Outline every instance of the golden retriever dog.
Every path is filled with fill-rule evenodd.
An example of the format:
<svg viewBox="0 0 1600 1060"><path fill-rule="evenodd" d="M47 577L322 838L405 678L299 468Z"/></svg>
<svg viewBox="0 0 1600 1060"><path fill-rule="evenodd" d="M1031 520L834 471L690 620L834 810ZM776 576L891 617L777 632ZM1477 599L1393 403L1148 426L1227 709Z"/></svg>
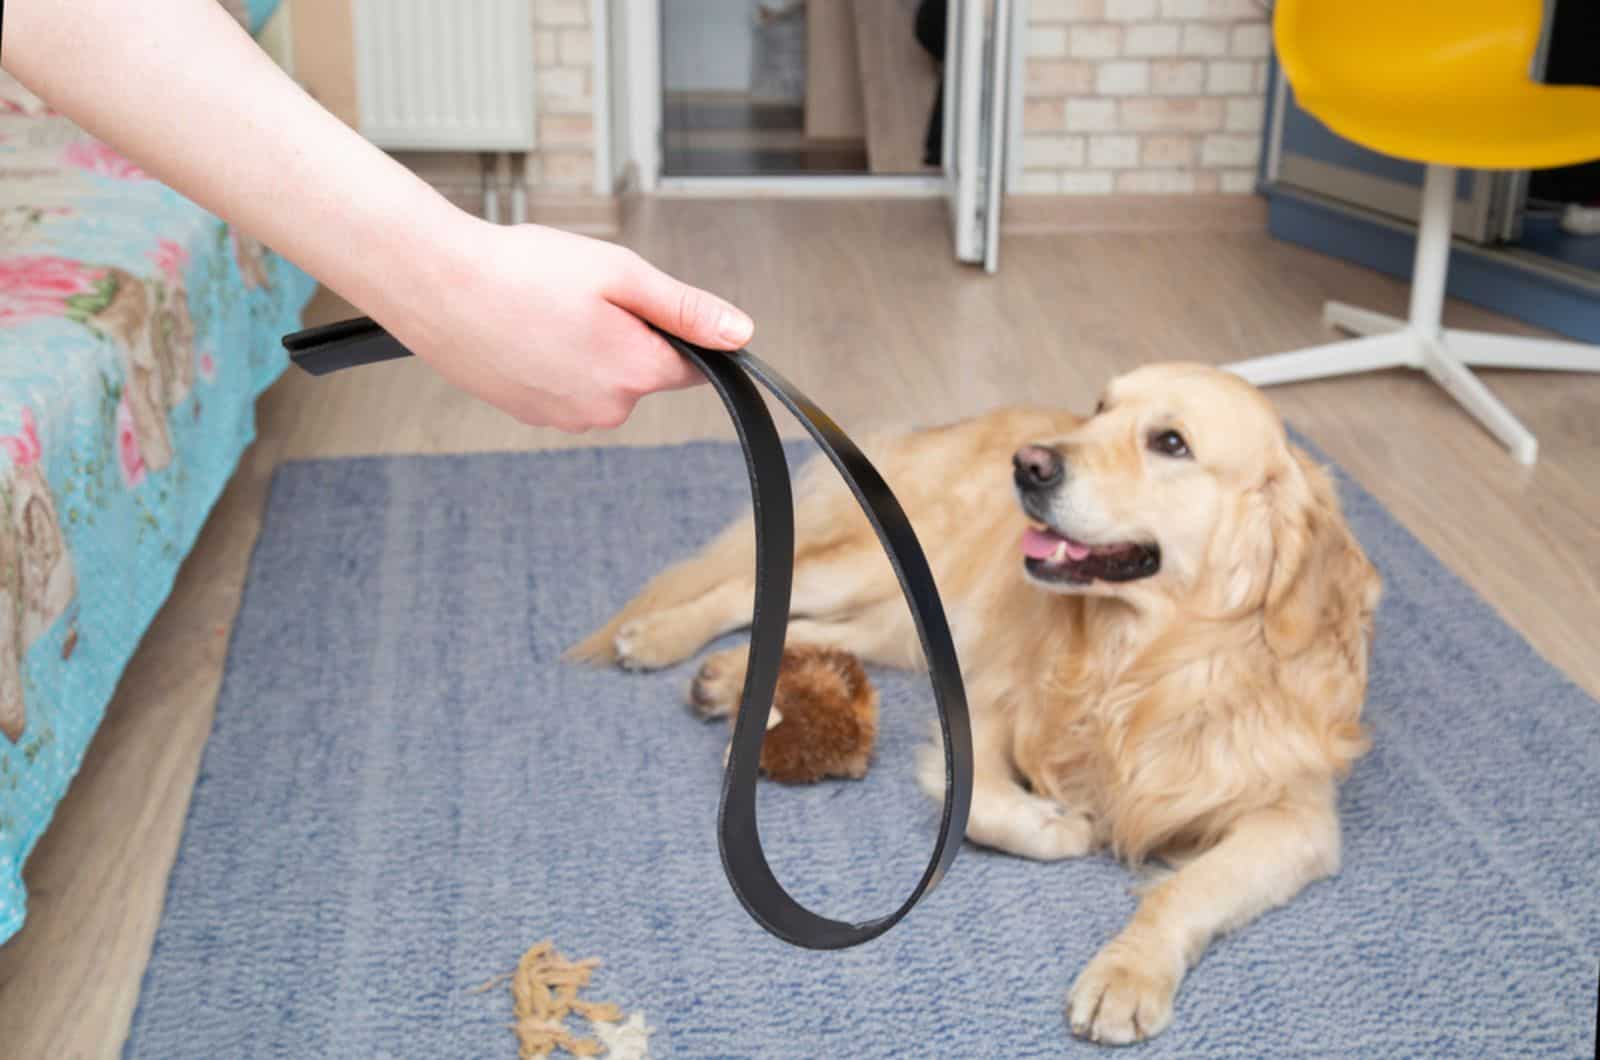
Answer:
<svg viewBox="0 0 1600 1060"><path fill-rule="evenodd" d="M1168 870L1145 881L1135 916L1079 974L1065 1001L1072 1032L1102 1043L1131 1043L1168 1027L1180 982L1210 943L1338 870L1342 851L1335 788L1369 746L1361 715L1380 578L1347 525L1331 477L1298 448L1261 392L1225 371L1191 363L1141 367L1111 381L1091 416L1039 408L1005 409L951 425L874 438L863 447L902 502L926 551L952 624L972 712L976 774L967 838L1032 860L1062 859L1105 848L1134 867L1160 861ZM796 484L797 557L788 642L846 649L873 664L920 667L920 643L891 569L854 499L819 459ZM695 556L665 571L569 656L645 670L685 661L713 638L749 625L753 598L753 531L746 515ZM709 656L694 680L690 700L710 715L734 710L743 680L743 648ZM942 755L927 746L917 772L928 795L942 798Z"/></svg>

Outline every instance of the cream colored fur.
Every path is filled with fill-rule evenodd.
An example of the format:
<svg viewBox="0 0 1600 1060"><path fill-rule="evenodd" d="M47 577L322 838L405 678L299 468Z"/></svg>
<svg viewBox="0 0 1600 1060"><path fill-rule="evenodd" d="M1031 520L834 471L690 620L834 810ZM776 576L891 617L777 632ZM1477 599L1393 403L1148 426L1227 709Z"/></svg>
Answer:
<svg viewBox="0 0 1600 1060"><path fill-rule="evenodd" d="M1259 392L1224 372L1195 364L1144 367L1111 382L1102 411L1088 418L1047 408L1009 408L944 427L871 438L863 445L908 512L932 566L955 633L974 721L977 780L967 838L1020 856L1049 861L1107 848L1135 867L1155 858L1172 870L1145 887L1135 916L1082 971L1067 996L1067 1017L1076 1035L1121 1044L1156 1035L1169 1024L1180 981L1212 939L1287 901L1341 864L1335 787L1368 744L1360 719L1379 578L1346 525L1330 478L1287 438L1283 423ZM895 578L868 524L829 466L818 462L797 485L797 559L789 640L843 648L879 665L919 667L920 647ZM569 656L647 670L684 661L714 638L749 624L752 604L753 533L747 516L692 558L669 569ZM1072 525L1057 528L1091 543L1154 539L1162 549L1162 570L1147 580L1070 590L1035 582L1024 573L1018 542L1027 525L1012 486L1012 453L1034 442L1062 453L1069 475L1053 514ZM1177 461L1150 450L1152 431L1180 429L1194 457ZM742 670L742 650L714 657L731 710ZM942 757L930 746L917 767L929 796L942 796Z"/></svg>

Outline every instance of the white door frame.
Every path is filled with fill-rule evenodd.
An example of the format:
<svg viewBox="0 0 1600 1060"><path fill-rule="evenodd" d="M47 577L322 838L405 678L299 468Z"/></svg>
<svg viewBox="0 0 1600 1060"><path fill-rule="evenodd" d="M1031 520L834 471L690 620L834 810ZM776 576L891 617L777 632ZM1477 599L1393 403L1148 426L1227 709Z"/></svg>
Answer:
<svg viewBox="0 0 1600 1060"><path fill-rule="evenodd" d="M628 24L621 28L626 46L628 72L626 93L612 94L610 33L612 29L610 0L591 0L591 25L594 33L595 193L609 195L631 190L668 196L697 197L721 196L818 198L823 197L942 197L949 191L945 175L817 175L725 177L669 177L661 175L661 70L660 0L615 0ZM1019 47L1013 61L1010 90L1012 114L1020 118L1022 99L1027 0L1012 0L1012 22ZM1010 188L1020 175L1022 121L1012 120L1005 129L1006 153L1005 184ZM629 158L620 161L612 156L610 128L616 111L624 108ZM619 173L631 174L631 183L617 177Z"/></svg>
<svg viewBox="0 0 1600 1060"><path fill-rule="evenodd" d="M630 21L627 32L629 63L629 90L624 101L627 107L631 164L639 190L650 193L657 190L661 172L662 86L662 62L660 32L660 0L624 0L626 13ZM609 66L603 73L609 79Z"/></svg>
<svg viewBox="0 0 1600 1060"><path fill-rule="evenodd" d="M594 144L593 194L606 197L611 194L615 180L612 145L612 82L609 58L613 33L608 0L590 0L592 84L592 124Z"/></svg>
<svg viewBox="0 0 1600 1060"><path fill-rule="evenodd" d="M1010 79L1008 109L1010 118L1005 131L1005 162L1003 194L1010 194L1019 183L1022 175L1022 137L1024 129L1025 81L1028 52L1028 34L1029 0L1011 0Z"/></svg>

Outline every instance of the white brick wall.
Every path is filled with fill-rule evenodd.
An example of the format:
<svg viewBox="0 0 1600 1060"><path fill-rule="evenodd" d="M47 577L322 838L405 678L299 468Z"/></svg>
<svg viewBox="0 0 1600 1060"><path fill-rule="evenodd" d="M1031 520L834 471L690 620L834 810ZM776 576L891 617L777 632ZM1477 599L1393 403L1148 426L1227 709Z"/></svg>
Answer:
<svg viewBox="0 0 1600 1060"><path fill-rule="evenodd" d="M1064 195L1245 193L1253 190L1265 106L1266 60L1271 44L1269 12L1261 0L1031 0L1026 61L1022 194Z"/></svg>
<svg viewBox="0 0 1600 1060"><path fill-rule="evenodd" d="M1106 0L1105 15L1109 20L1124 21L1140 21L1154 18L1157 12L1157 0Z"/></svg>
<svg viewBox="0 0 1600 1060"><path fill-rule="evenodd" d="M1206 66L1202 61L1178 59L1153 62L1148 94L1159 96L1193 96L1204 92L1206 77Z"/></svg>
<svg viewBox="0 0 1600 1060"><path fill-rule="evenodd" d="M1213 95L1238 95L1250 92L1254 81L1254 63L1243 61L1217 61L1208 64L1206 82L1206 93Z"/></svg>
<svg viewBox="0 0 1600 1060"><path fill-rule="evenodd" d="M1105 99L1066 99L1063 104L1065 128L1069 131L1107 131L1118 127L1118 107L1116 101Z"/></svg>
<svg viewBox="0 0 1600 1060"><path fill-rule="evenodd" d="M1215 192L1218 187L1218 176L1214 173L1198 173L1192 170L1167 170L1143 169L1123 171L1117 174L1115 191L1126 194L1192 194L1200 192Z"/></svg>
<svg viewBox="0 0 1600 1060"><path fill-rule="evenodd" d="M1181 42L1181 53L1187 55L1213 57L1228 55L1230 43L1229 33L1225 27L1204 23L1190 23L1183 26Z"/></svg>
<svg viewBox="0 0 1600 1060"><path fill-rule="evenodd" d="M1031 56L1060 56L1066 54L1067 44L1067 30L1060 25L1030 26L1027 33L1027 54Z"/></svg>
<svg viewBox="0 0 1600 1060"><path fill-rule="evenodd" d="M1055 99L1026 101L1024 105L1023 120L1023 129L1025 133L1046 133L1059 132L1066 128L1066 101Z"/></svg>
<svg viewBox="0 0 1600 1060"><path fill-rule="evenodd" d="M529 160L527 181L539 191L582 193L593 189L595 147L592 38L589 0L530 0L538 67L536 94L537 121L540 147Z"/></svg>
<svg viewBox="0 0 1600 1060"><path fill-rule="evenodd" d="M1264 58L1269 54L1271 37L1270 28L1266 23L1241 25L1234 28L1231 38L1231 55L1242 58Z"/></svg>
<svg viewBox="0 0 1600 1060"><path fill-rule="evenodd" d="M1140 141L1137 136L1121 134L1094 135L1089 139L1088 165L1093 169L1119 170L1132 168L1138 165L1140 152Z"/></svg>
<svg viewBox="0 0 1600 1060"><path fill-rule="evenodd" d="M1030 0L1030 20L1036 22L1059 22L1092 20L1100 18L1104 14L1105 0Z"/></svg>
<svg viewBox="0 0 1600 1060"><path fill-rule="evenodd" d="M1254 190L1256 182L1256 173L1252 170L1229 170L1221 173L1220 186L1219 190L1225 193L1249 193Z"/></svg>
<svg viewBox="0 0 1600 1060"><path fill-rule="evenodd" d="M1055 136L1051 137L1026 137L1023 144L1023 161L1025 169L1063 169L1081 167L1085 161L1084 138L1072 136Z"/></svg>
<svg viewBox="0 0 1600 1060"><path fill-rule="evenodd" d="M558 50L559 63L564 67L575 69L587 69L591 66L594 46L591 32L587 29L568 29L560 32Z"/></svg>
<svg viewBox="0 0 1600 1060"><path fill-rule="evenodd" d="M1095 82L1095 67L1092 63L1061 59L1028 59L1026 69L1026 93L1029 98L1041 98L1083 95L1092 92Z"/></svg>
<svg viewBox="0 0 1600 1060"><path fill-rule="evenodd" d="M1060 174L1059 180L1059 190L1061 194L1080 195L1103 195L1115 191L1115 175L1109 172L1078 171Z"/></svg>
<svg viewBox="0 0 1600 1060"><path fill-rule="evenodd" d="M1187 169L1192 167L1196 159L1195 138L1189 135L1166 133L1146 135L1137 139L1141 147L1139 162L1142 169L1153 169L1168 168Z"/></svg>
<svg viewBox="0 0 1600 1060"><path fill-rule="evenodd" d="M1100 96L1125 96L1146 94L1149 90L1150 63L1142 61L1113 60L1100 63L1095 76L1095 85Z"/></svg>
<svg viewBox="0 0 1600 1060"><path fill-rule="evenodd" d="M1230 131L1245 132L1259 132L1264 128L1265 118L1263 101L1252 97L1227 100L1224 128Z"/></svg>
<svg viewBox="0 0 1600 1060"><path fill-rule="evenodd" d="M1204 19L1227 21L1261 19L1264 10L1258 0L1160 0L1160 13L1167 18Z"/></svg>
<svg viewBox="0 0 1600 1060"><path fill-rule="evenodd" d="M1015 186L1017 194L1032 195L1052 195L1061 193L1062 175L1055 169L1040 169L1038 170L1026 170L1022 173L1019 183Z"/></svg>
<svg viewBox="0 0 1600 1060"><path fill-rule="evenodd" d="M1258 138L1251 134L1229 134L1208 135L1203 139L1201 147L1201 164L1209 168L1222 168L1251 166L1256 162Z"/></svg>
<svg viewBox="0 0 1600 1060"><path fill-rule="evenodd" d="M1124 53L1131 57L1159 57L1174 56L1178 54L1181 38L1181 26L1171 23L1146 23L1129 27L1124 36Z"/></svg>
<svg viewBox="0 0 1600 1060"><path fill-rule="evenodd" d="M533 0L537 15L537 24L552 26L587 26L589 22L589 5L586 0Z"/></svg>
<svg viewBox="0 0 1600 1060"><path fill-rule="evenodd" d="M1093 59L1114 59L1122 55L1122 31L1120 27L1111 25L1080 25L1070 29L1067 53L1076 58Z"/></svg>

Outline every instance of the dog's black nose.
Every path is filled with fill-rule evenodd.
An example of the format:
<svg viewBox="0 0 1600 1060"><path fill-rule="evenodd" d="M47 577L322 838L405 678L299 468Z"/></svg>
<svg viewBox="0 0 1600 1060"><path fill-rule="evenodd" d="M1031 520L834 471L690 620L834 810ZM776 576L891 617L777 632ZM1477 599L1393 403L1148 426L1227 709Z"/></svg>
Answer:
<svg viewBox="0 0 1600 1060"><path fill-rule="evenodd" d="M1014 471L1014 480L1019 488L1026 490L1034 490L1051 487L1060 482L1063 476L1063 465L1060 455L1053 449L1036 445L1028 445L1017 450L1013 457Z"/></svg>

